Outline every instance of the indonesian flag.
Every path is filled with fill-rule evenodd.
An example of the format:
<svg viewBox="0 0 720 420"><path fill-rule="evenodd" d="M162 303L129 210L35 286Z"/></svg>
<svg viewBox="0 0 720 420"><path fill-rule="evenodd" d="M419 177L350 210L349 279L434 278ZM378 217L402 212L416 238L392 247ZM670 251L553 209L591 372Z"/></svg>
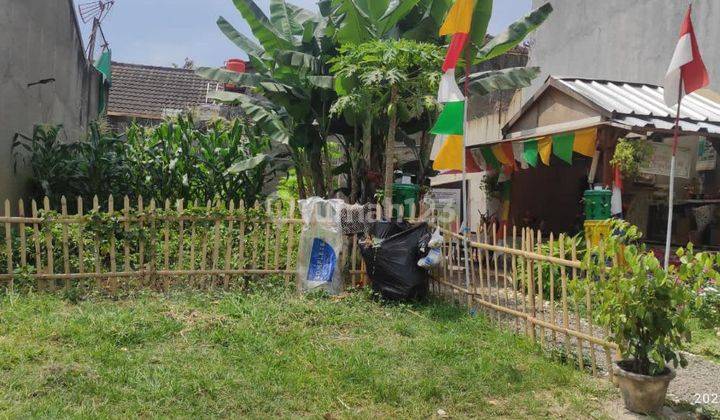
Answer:
<svg viewBox="0 0 720 420"><path fill-rule="evenodd" d="M687 12L680 31L680 37L665 78L664 89L664 100L667 106L671 107L678 104L682 96L689 94L709 84L709 77L701 56L694 31L691 17L692 7L690 6ZM679 97L680 89L680 84L682 80L682 95Z"/></svg>

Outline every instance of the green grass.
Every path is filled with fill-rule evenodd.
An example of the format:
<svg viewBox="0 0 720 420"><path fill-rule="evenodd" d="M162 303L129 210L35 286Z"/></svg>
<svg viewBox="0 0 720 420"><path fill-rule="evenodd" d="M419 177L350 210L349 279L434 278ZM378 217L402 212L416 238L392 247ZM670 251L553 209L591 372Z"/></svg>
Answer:
<svg viewBox="0 0 720 420"><path fill-rule="evenodd" d="M703 328L698 320L691 320L691 330L692 338L688 346L687 350L694 354L703 356L713 361L720 363L720 329Z"/></svg>
<svg viewBox="0 0 720 420"><path fill-rule="evenodd" d="M269 289L245 293L174 293L169 296L145 294L118 301L98 298L76 304L46 294L0 297L0 417L96 417L159 416L178 417L295 416L351 418L381 417L418 418L434 416L441 409L453 417L576 417L603 416L605 402L617 396L607 383L547 359L538 348L527 341L491 327L484 318L469 315L465 310L437 301L415 305L383 304L372 299L364 292L355 292L339 300L320 296L298 297L286 291Z"/></svg>

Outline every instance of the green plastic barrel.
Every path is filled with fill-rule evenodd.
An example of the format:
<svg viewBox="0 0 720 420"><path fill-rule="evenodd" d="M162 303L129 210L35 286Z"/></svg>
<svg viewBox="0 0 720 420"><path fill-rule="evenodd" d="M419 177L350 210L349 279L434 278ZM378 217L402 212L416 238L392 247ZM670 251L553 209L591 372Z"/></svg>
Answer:
<svg viewBox="0 0 720 420"><path fill-rule="evenodd" d="M611 205L612 191L604 189L602 190L588 190L584 192L585 216L585 220L605 220L611 218Z"/></svg>
<svg viewBox="0 0 720 420"><path fill-rule="evenodd" d="M410 184L393 184L393 204L399 205L403 205L403 213L404 217L413 217L416 215L411 215L412 205L418 201L419 193L420 189L418 185ZM393 215L397 218L397 209L393 209Z"/></svg>

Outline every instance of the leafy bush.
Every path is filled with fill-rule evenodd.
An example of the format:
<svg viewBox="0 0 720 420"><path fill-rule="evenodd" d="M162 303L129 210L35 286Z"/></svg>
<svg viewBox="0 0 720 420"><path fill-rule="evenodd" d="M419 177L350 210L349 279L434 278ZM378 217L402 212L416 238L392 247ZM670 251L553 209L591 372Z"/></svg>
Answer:
<svg viewBox="0 0 720 420"><path fill-rule="evenodd" d="M583 267L587 272L587 281L592 282L597 310L595 314L598 324L608 327L611 340L619 346L620 351L628 360L628 366L633 372L646 375L658 375L664 371L668 363L685 366L686 362L679 351L690 337L689 321L692 316L692 309L700 299L697 294L707 274L708 264L708 254L694 254L692 248L677 250L683 264L679 268L671 267L668 271L664 270L657 258L639 240L641 235L637 228L623 221L615 220L612 226L613 235L603 240L599 247L588 250L583 262ZM624 256L624 261L608 266L604 262L603 256L620 255ZM585 287L574 283L572 287Z"/></svg>

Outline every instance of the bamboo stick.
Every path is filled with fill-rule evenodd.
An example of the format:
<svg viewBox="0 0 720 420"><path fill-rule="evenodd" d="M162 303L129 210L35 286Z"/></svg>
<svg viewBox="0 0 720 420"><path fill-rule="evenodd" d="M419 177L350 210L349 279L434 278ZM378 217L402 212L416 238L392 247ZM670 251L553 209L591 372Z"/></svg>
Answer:
<svg viewBox="0 0 720 420"><path fill-rule="evenodd" d="M81 274L85 273L84 254L84 225L79 223L78 228L78 272ZM77 196L77 218L84 218L83 211L83 200L81 196ZM84 281L85 280L81 280L83 286L85 286ZM35 207L34 200L33 202L33 210Z"/></svg>
<svg viewBox="0 0 720 420"><path fill-rule="evenodd" d="M276 270L279 266L281 237L283 224L283 220L281 216L281 212L282 210L280 202L277 202L275 214L278 221L275 231L275 240L274 249L273 264L272 268Z"/></svg>
<svg viewBox="0 0 720 420"><path fill-rule="evenodd" d="M577 340L577 347L578 365L580 370L584 370L583 349L583 344L581 339L578 335ZM574 300L575 306L575 317L576 327L578 331L581 331L581 323L579 306L577 296ZM571 256L573 260L576 260L576 245L573 241L571 248ZM577 274L577 270L573 266L572 273L573 281L577 282L578 278Z"/></svg>
<svg viewBox="0 0 720 420"><path fill-rule="evenodd" d="M178 222L179 226L178 239L178 258L177 265L180 270L184 269L184 260L185 252L184 254L185 234L185 222L182 218L184 211L184 200L179 198L176 202L176 209L180 220Z"/></svg>
<svg viewBox="0 0 720 420"><path fill-rule="evenodd" d="M34 232L33 237L35 252L35 256L36 274L40 274L44 272L42 263L41 242L40 238L41 234L38 222L37 221L33 223L33 230ZM38 215L37 204L35 200L31 200L31 210L33 218L37 219ZM38 282L38 288L42 289L47 285L42 282Z"/></svg>
<svg viewBox="0 0 720 420"><path fill-rule="evenodd" d="M62 228L62 236L63 258L63 263L64 271L66 274L70 273L70 263L68 241L68 225L63 223ZM67 217L67 204L66 197L62 195L61 200L61 213L63 217ZM65 280L64 284L64 288L67 289L69 288L69 282Z"/></svg>
<svg viewBox="0 0 720 420"><path fill-rule="evenodd" d="M517 266L518 262L515 254L511 254L512 274L512 282L514 301L514 309L519 309L518 298L518 291L519 285L518 278L519 272L518 274ZM512 249L515 249L517 245L517 227L513 225L512 232ZM520 331L519 319L515 316L515 331Z"/></svg>
<svg viewBox="0 0 720 420"><path fill-rule="evenodd" d="M240 220L239 234L239 238L238 265L241 270L245 267L245 231L246 227L245 220L246 220L245 205L243 199L239 203L239 210L243 216Z"/></svg>
<svg viewBox="0 0 720 420"><path fill-rule="evenodd" d="M234 226L234 221L230 220L228 223L228 228L225 237L225 248L224 269L228 272L231 268L232 250ZM225 275L223 277L223 287L227 290L229 287L229 283L230 281L229 276ZM234 215L235 209L235 203L231 198L229 206L229 212Z"/></svg>
<svg viewBox="0 0 720 420"><path fill-rule="evenodd" d="M478 289L483 299L486 299L486 294L484 274L484 269L482 249L475 247L477 257L478 265L477 275L478 273ZM475 235L476 241L477 243L481 242L481 237L482 225L478 224ZM483 309L487 311L487 308L483 307Z"/></svg>
<svg viewBox="0 0 720 420"><path fill-rule="evenodd" d="M197 261L196 256L196 246L197 238L196 229L197 221L191 221L190 244L190 254L189 258L190 262L189 266L189 270L194 270L196 266ZM196 279L192 277L189 277L188 282L195 285ZM197 208L197 201L193 202L192 207Z"/></svg>
<svg viewBox="0 0 720 420"><path fill-rule="evenodd" d="M9 290L14 290L14 275L13 258L12 235L12 227L10 223L6 222L5 225L6 253L7 261L6 260L7 265L6 269L9 276L8 286ZM6 198L5 202L4 211L6 216L10 217L11 213L10 200Z"/></svg>
<svg viewBox="0 0 720 420"><path fill-rule="evenodd" d="M93 251L95 266L95 273L97 274L101 273L100 248L100 238L98 232L94 232L94 251ZM99 211L99 204L98 197L96 194L93 198L93 209L92 207L93 214L97 214ZM95 278L100 281L99 277ZM100 286L99 282L97 285Z"/></svg>
<svg viewBox="0 0 720 420"><path fill-rule="evenodd" d="M123 214L125 217L124 226L125 238L123 242L123 251L124 255L123 260L123 271L127 272L131 271L131 265L130 248L129 244L128 237L130 230L130 225L129 218L131 209L130 208L130 199L126 194L123 199Z"/></svg>
<svg viewBox="0 0 720 420"><path fill-rule="evenodd" d="M164 236L163 245L163 266L166 271L170 269L170 240L169 221L165 218L163 225ZM165 277L163 284L163 291L169 291L171 286L171 280L169 277ZM169 214L171 210L170 200L166 198L164 203L165 215Z"/></svg>
<svg viewBox="0 0 720 420"><path fill-rule="evenodd" d="M215 270L217 269L219 262L219 249L221 240L220 237L221 224L220 220L216 218L213 222L213 237L212 260L212 269ZM214 205L219 209L221 208L219 201ZM217 280L215 277L211 283L211 284L215 285Z"/></svg>
<svg viewBox="0 0 720 420"><path fill-rule="evenodd" d="M528 284L527 289L529 300L530 317L536 320L536 304L535 300L536 296L535 292L534 275L535 261L530 257L527 259L528 265ZM534 246L534 232L532 229L528 229L526 248L527 251L533 251ZM536 338L535 324L532 324L530 330L530 336L532 341L535 342ZM532 253L528 252L528 256L532 255Z"/></svg>
<svg viewBox="0 0 720 420"><path fill-rule="evenodd" d="M508 288L508 283L507 278L508 280L507 261L507 253L503 252L502 260L503 272L503 284L504 290L505 304L507 307L510 303ZM507 247L508 243L507 236L507 225L503 224L502 228L503 240L503 246Z"/></svg>
<svg viewBox="0 0 720 420"><path fill-rule="evenodd" d="M588 325L590 335L593 335L593 317L591 297L590 282L586 278L585 287L586 291L585 295ZM590 344L590 348L591 362L593 375L597 375L596 366L597 363L594 345ZM606 351L605 353L606 357L606 361L611 381L613 378L613 374L612 363L610 353ZM599 264L605 266L605 253L604 242L600 247L600 260ZM599 282L605 282L604 270L600 270L600 275ZM585 249L591 249L588 245Z"/></svg>
<svg viewBox="0 0 720 420"><path fill-rule="evenodd" d="M250 221L252 229L252 257L251 266L253 269L257 269L257 264L259 251L258 246L259 237L258 232L259 224L258 219L259 203L256 203L254 207L255 211L251 220Z"/></svg>
<svg viewBox="0 0 720 420"><path fill-rule="evenodd" d="M46 242L47 262L47 274L54 274L54 255L53 246L52 227L50 223L48 225L45 237ZM50 211L50 207L49 198L46 196L43 201L44 209L47 215ZM55 281L49 283L51 290L55 290Z"/></svg>
<svg viewBox="0 0 720 420"><path fill-rule="evenodd" d="M115 231L113 228L111 235L109 239L110 272L117 272L116 259L116 242ZM108 201L108 212L110 223L114 223L112 218L114 213L114 203L113 196L109 194ZM118 284L115 278L109 278L110 289L113 294L117 292Z"/></svg>
<svg viewBox="0 0 720 420"><path fill-rule="evenodd" d="M543 264L539 263L535 265L537 265L537 289L538 299L536 299L536 303L540 306L538 308L541 319L544 321L546 320L544 305L543 280L542 265ZM538 229L536 239L537 237L536 251L535 251L537 255L542 255L542 232ZM545 345L545 329L540 325L540 338L541 346L544 347Z"/></svg>
<svg viewBox="0 0 720 420"><path fill-rule="evenodd" d="M208 229L203 229L201 240L201 256L200 267L201 271L205 271L207 266L207 255L208 251L207 246L207 242L209 234ZM211 202L208 200L206 204L206 209L209 210L211 209Z"/></svg>
<svg viewBox="0 0 720 420"><path fill-rule="evenodd" d="M264 263L263 268L268 269L269 267L270 243L270 224L268 219L269 215L271 209L269 204L267 205L265 214L261 219L264 226Z"/></svg>
<svg viewBox="0 0 720 420"><path fill-rule="evenodd" d="M497 305L500 305L500 286L498 264L498 253L494 251L493 256L494 275L495 283L495 289L496 293L495 300ZM497 227L494 222L492 225L492 237L493 245L497 247ZM498 311L496 311L497 319L499 324L501 321L501 313Z"/></svg>
<svg viewBox="0 0 720 420"><path fill-rule="evenodd" d="M562 300L563 320L563 326L566 330L569 329L569 309L568 304L567 281L566 267L564 265L560 265L561 275ZM564 234L560 236L559 251L559 257L564 259L566 255L565 244L565 237ZM566 332L565 337L565 350L568 357L571 355L571 343L569 335Z"/></svg>
<svg viewBox="0 0 720 420"><path fill-rule="evenodd" d="M550 280L549 289L550 311L550 318L555 325L557 322L555 315L555 290L554 283L555 279L553 266L551 266L549 270L549 282ZM548 252L549 256L553 256L554 250L554 236L551 232L549 240L549 250ZM557 336L555 330L551 330L551 334L553 343L556 344L557 342Z"/></svg>
<svg viewBox="0 0 720 420"><path fill-rule="evenodd" d="M27 250L26 225L24 221L21 221L19 225L20 249L20 262L22 267L25 267L27 264ZM23 199L19 199L18 206L19 216L24 219L25 216L25 207Z"/></svg>
<svg viewBox="0 0 720 420"><path fill-rule="evenodd" d="M140 276L141 281L145 286L147 283L147 279L145 261L145 245L149 238L147 231L145 230L144 221L146 218L144 207L143 199L141 195L137 198L137 207L138 211L141 216L138 222L139 228L144 234L138 238L138 267L140 271L141 275Z"/></svg>

